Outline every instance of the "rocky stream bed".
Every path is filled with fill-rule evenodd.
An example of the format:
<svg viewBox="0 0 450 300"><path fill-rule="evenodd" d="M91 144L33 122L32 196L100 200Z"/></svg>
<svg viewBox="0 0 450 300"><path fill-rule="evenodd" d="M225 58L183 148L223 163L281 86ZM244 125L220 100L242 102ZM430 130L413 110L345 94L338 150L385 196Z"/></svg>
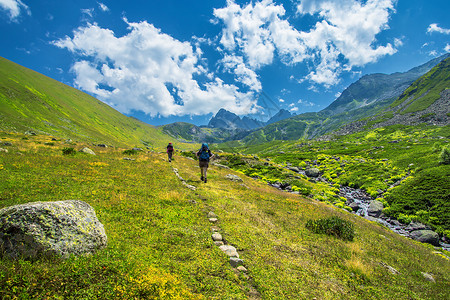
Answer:
<svg viewBox="0 0 450 300"><path fill-rule="evenodd" d="M412 222L409 224L404 224L393 218L382 213L383 208L383 204L373 198L363 190L353 188L346 186L341 186L339 192L339 196L346 198L346 205L352 208L352 213L356 214L364 218L381 224L398 234L424 243L428 243L441 248L445 251L450 251L450 239L445 236L441 237L428 226L424 224L416 222ZM327 181L318 174L311 175L304 171L296 169L298 170L292 170L309 177L313 180L326 182ZM284 191L292 192L289 185L285 185L278 183L268 184L272 186Z"/></svg>

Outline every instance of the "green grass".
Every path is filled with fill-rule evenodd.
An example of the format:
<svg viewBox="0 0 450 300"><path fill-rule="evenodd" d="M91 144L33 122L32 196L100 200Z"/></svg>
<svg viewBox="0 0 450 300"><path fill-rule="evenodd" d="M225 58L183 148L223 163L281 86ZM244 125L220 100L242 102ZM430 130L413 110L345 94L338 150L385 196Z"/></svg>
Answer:
<svg viewBox="0 0 450 300"><path fill-rule="evenodd" d="M200 182L197 162L178 156L172 164L167 163L165 153L139 152L134 156L135 161L123 160L123 149L93 147L97 155L78 153L72 156L63 155L64 142L57 140L53 146L45 145L46 137L38 136L22 139L22 135L3 135L2 141L11 142L8 153L0 152L0 207L29 202L79 199L93 206L108 235L108 246L94 255L77 257L64 260L11 261L0 257L0 292L4 299L48 298L53 299L244 299L252 298L271 299L418 299L443 299L449 294L450 264L446 258L432 253L433 249L395 234L377 225L323 203L282 192L239 173L244 183L235 183L224 177L233 171L210 166L207 184ZM355 232L353 243L332 236L315 234L305 228L307 221L333 217L352 222ZM247 274L238 272L229 265L227 257L213 244L207 214L213 210L219 217L218 227L228 243L236 247L248 270ZM180 174L188 183L197 187L195 192L183 187L172 171L172 167L178 168ZM437 283L427 282L420 272L433 273ZM401 272L396 275L390 273L384 265L391 266ZM70 146L78 150L87 145L78 143Z"/></svg>

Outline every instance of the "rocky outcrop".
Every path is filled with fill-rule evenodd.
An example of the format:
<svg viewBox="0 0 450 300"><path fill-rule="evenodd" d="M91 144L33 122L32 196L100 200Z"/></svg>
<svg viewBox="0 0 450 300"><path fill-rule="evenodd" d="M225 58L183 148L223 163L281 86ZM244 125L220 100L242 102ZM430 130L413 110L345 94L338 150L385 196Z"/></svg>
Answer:
<svg viewBox="0 0 450 300"><path fill-rule="evenodd" d="M10 258L21 258L32 259L40 257L55 256L65 257L87 253L92 253L106 246L107 242L107 237L103 226L97 218L94 209L85 202L77 200L66 200L68 201L45 202L36 202L12 206L0 210L0 251Z"/></svg>
<svg viewBox="0 0 450 300"><path fill-rule="evenodd" d="M439 236L436 232L429 230L414 230L416 231L412 231L410 235L412 239L419 241L423 243L427 243L431 244L435 246L440 246L439 240Z"/></svg>
<svg viewBox="0 0 450 300"><path fill-rule="evenodd" d="M375 200L372 200L370 204L368 210L368 215L374 217L379 217L381 214L384 207L383 203L379 201Z"/></svg>

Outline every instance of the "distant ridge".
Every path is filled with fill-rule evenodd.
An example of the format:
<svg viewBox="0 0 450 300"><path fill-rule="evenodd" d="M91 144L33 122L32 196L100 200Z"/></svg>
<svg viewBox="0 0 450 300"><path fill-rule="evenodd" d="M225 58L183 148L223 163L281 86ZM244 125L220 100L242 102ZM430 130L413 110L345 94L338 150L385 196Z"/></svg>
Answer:
<svg viewBox="0 0 450 300"><path fill-rule="evenodd" d="M210 121L208 124L208 127L215 128L221 128L231 130L241 129L242 130L251 130L255 129L289 118L293 116L288 110L282 109L276 114L272 117L266 122L261 121L245 116L242 119L237 115L222 108L218 112Z"/></svg>

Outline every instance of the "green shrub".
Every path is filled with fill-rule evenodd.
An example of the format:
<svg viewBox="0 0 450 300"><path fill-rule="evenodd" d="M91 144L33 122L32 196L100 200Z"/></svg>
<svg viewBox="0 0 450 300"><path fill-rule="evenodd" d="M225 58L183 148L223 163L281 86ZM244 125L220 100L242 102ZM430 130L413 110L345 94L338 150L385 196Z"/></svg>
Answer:
<svg viewBox="0 0 450 300"><path fill-rule="evenodd" d="M446 164L444 165L450 164L450 148L449 146L445 146L447 147L442 148L442 150L439 156L439 163L442 164Z"/></svg>
<svg viewBox="0 0 450 300"><path fill-rule="evenodd" d="M74 155L76 154L76 150L74 148L68 147L66 147L62 149L63 156L64 155Z"/></svg>
<svg viewBox="0 0 450 300"><path fill-rule="evenodd" d="M433 144L432 150L433 152L437 152L441 151L441 147L440 143L436 142Z"/></svg>
<svg viewBox="0 0 450 300"><path fill-rule="evenodd" d="M354 226L351 222L344 220L336 216L331 217L323 219L313 220L308 220L306 224L306 228L317 234L325 234L337 237L338 238L349 241L353 241L355 234L354 230Z"/></svg>
<svg viewBox="0 0 450 300"><path fill-rule="evenodd" d="M125 150L124 149L123 154L128 155L134 155L138 153L138 151L133 149L127 149L129 150Z"/></svg>

